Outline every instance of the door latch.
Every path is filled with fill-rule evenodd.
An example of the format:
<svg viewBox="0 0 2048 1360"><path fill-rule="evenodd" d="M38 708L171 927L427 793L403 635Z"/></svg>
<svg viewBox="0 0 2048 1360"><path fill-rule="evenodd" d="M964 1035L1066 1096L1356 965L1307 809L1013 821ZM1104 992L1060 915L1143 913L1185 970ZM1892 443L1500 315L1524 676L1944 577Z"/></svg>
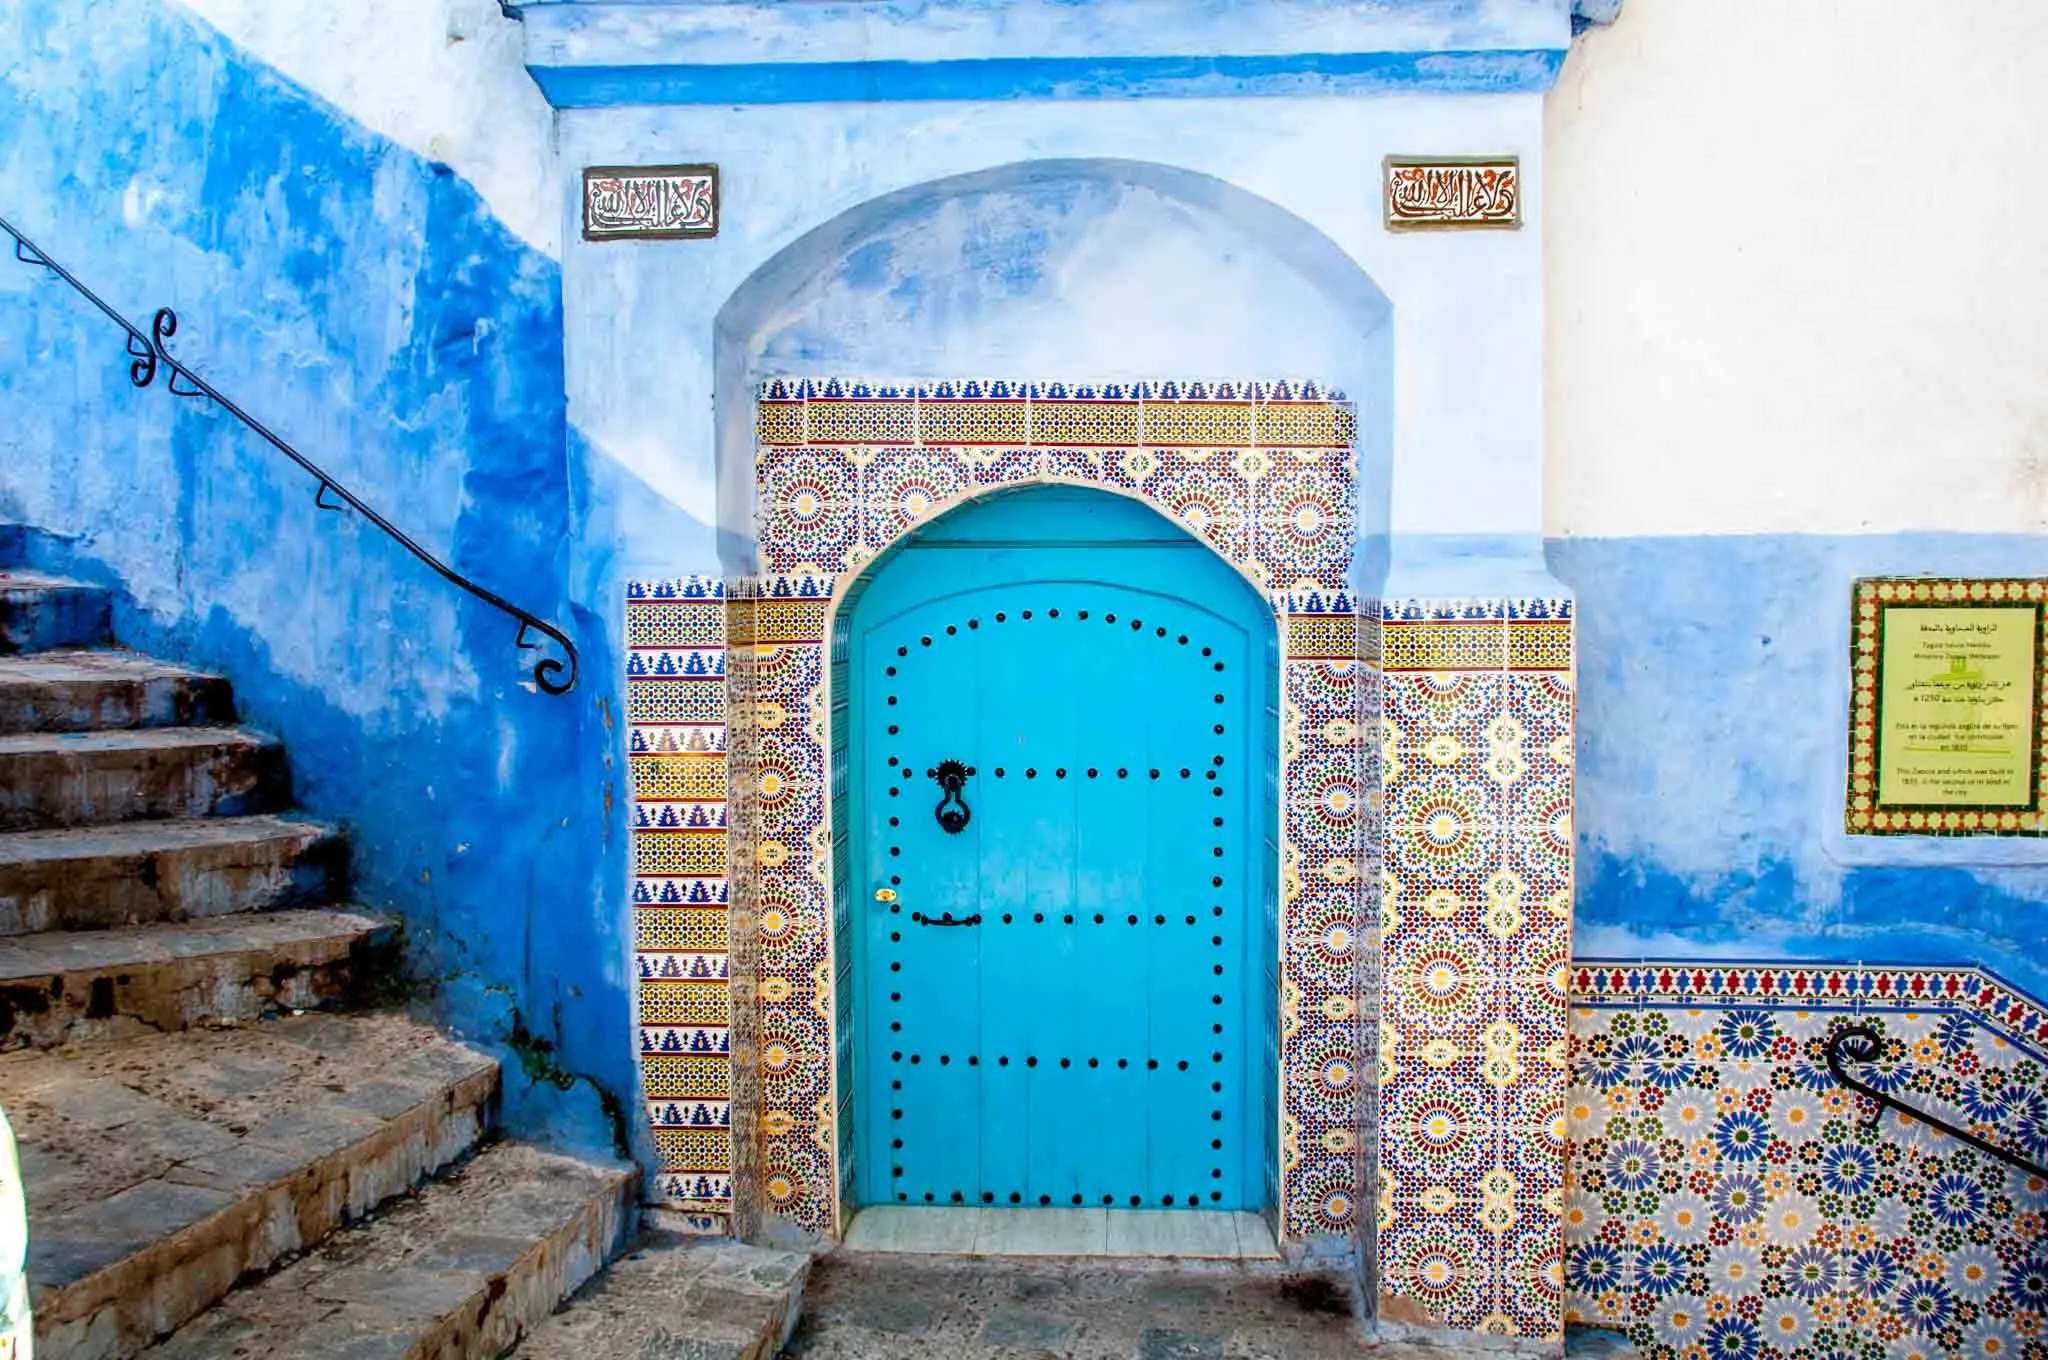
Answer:
<svg viewBox="0 0 2048 1360"><path fill-rule="evenodd" d="M935 816L942 829L949 834L957 834L964 829L971 819L971 811L961 795L967 778L976 772L974 768L956 760L940 761L935 769L928 770L928 775L936 780L943 791L942 797L935 809Z"/></svg>

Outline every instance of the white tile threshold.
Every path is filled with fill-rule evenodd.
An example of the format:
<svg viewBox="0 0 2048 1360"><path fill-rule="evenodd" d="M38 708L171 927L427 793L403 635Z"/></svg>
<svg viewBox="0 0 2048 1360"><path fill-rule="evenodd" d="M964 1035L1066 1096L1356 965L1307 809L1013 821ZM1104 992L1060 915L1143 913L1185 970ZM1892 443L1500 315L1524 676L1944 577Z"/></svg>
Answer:
<svg viewBox="0 0 2048 1360"><path fill-rule="evenodd" d="M884 1206L861 1208L851 1224L843 1245L850 1250L954 1255L1132 1257L1226 1260L1277 1260L1277 1245L1268 1223L1256 1213L1209 1210L1125 1210L1026 1208L1002 1209Z"/></svg>

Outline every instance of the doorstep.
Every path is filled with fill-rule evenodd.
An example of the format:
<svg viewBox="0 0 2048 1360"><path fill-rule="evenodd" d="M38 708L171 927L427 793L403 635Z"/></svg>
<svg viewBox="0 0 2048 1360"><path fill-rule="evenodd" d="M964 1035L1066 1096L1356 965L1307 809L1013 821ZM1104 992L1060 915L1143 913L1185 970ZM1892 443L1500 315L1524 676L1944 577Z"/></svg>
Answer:
<svg viewBox="0 0 2048 1360"><path fill-rule="evenodd" d="M855 1217L843 1243L848 1250L986 1256L1050 1256L1236 1260L1278 1260L1279 1254L1273 1232L1262 1215L1212 1210L1122 1210L1031 1208L999 1209L886 1206L864 1207Z"/></svg>

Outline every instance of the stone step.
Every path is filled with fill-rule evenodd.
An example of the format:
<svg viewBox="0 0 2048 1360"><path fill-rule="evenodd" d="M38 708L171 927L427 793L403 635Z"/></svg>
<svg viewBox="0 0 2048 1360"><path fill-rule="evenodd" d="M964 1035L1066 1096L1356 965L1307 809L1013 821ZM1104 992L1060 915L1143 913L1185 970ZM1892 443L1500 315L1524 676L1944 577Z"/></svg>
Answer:
<svg viewBox="0 0 2048 1360"><path fill-rule="evenodd" d="M663 1211L648 1211L648 1231L634 1252L616 1261L557 1314L538 1327L514 1354L517 1360L592 1360L597 1357L687 1358L691 1360L772 1360L789 1340L798 1320L811 1258L804 1254L743 1245L729 1240L686 1236L665 1226Z"/></svg>
<svg viewBox="0 0 2048 1360"><path fill-rule="evenodd" d="M500 1144L355 1229L338 1233L310 1254L261 1281L230 1294L217 1306L144 1355L150 1360L221 1360L222 1356L282 1360L335 1360L339 1357L494 1357L502 1355L617 1252L630 1227L639 1174L629 1167L598 1165L516 1144ZM592 1360L609 1352L583 1352Z"/></svg>
<svg viewBox="0 0 2048 1360"><path fill-rule="evenodd" d="M233 722L235 712L227 680L121 649L66 649L0 657L0 733L98 730Z"/></svg>
<svg viewBox="0 0 2048 1360"><path fill-rule="evenodd" d="M31 733L0 735L0 831L94 824L152 818L244 815L278 810L289 801L289 774L282 746L272 738L232 728L173 727L84 733Z"/></svg>
<svg viewBox="0 0 2048 1360"><path fill-rule="evenodd" d="M380 971L393 967L394 928L381 918L335 910L291 910L100 930L50 932L0 939L0 1047L36 1047L181 1030L208 1023L246 1021L288 1010L310 1010L358 996Z"/></svg>
<svg viewBox="0 0 2048 1360"><path fill-rule="evenodd" d="M0 1097L19 1142L32 1227L28 1266L41 1360L112 1360L136 1354L219 1301L243 1275L268 1269L471 1150L494 1125L499 1073L495 1062L398 1014L312 1015L255 1024L0 1056Z"/></svg>
<svg viewBox="0 0 2048 1360"><path fill-rule="evenodd" d="M332 901L344 888L347 845L333 829L320 824L259 816L117 823L105 826L0 833L0 937L49 930L97 929L148 922L193 919Z"/></svg>
<svg viewBox="0 0 2048 1360"><path fill-rule="evenodd" d="M111 637L111 603L108 591L85 583L17 568L0 569L0 654L34 652L64 647L91 646L107 643Z"/></svg>

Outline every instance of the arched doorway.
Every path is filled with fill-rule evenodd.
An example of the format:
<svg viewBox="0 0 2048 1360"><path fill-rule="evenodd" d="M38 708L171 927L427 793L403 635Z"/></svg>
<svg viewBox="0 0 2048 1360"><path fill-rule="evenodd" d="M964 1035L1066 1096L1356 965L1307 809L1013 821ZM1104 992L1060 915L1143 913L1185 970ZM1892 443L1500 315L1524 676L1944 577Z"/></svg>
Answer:
<svg viewBox="0 0 2048 1360"><path fill-rule="evenodd" d="M849 840L840 862L852 967L851 1149L855 1203L982 1206L1267 1209L1273 1180L1276 867L1277 634L1273 612L1257 591L1209 547L1151 508L1119 495L1078 487L1034 485L984 497L937 519L879 560L850 590L835 625L837 817Z"/></svg>

